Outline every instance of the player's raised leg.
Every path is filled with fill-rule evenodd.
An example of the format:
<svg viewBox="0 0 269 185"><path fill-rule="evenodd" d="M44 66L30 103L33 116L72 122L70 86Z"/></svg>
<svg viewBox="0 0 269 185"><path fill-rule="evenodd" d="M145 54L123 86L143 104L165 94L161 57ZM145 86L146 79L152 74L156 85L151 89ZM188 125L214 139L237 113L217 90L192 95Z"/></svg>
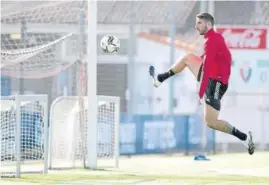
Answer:
<svg viewBox="0 0 269 185"><path fill-rule="evenodd" d="M161 73L156 75L156 77L154 73L154 78L153 85L156 87L158 87L162 82L176 74L182 72L185 67L188 67L195 77L197 78L202 62L202 61L201 57L191 53L188 53L183 57L178 60L167 72Z"/></svg>
<svg viewBox="0 0 269 185"><path fill-rule="evenodd" d="M205 122L209 128L223 132L234 136L241 140L247 148L250 155L251 155L254 153L255 147L252 138L252 134L249 130L248 134L242 132L227 122L228 121L220 120L218 119L219 115L219 111L215 108L219 106L220 102L217 100L210 99L211 103L207 102L209 100L206 100L205 107L205 114L204 112L205 118Z"/></svg>

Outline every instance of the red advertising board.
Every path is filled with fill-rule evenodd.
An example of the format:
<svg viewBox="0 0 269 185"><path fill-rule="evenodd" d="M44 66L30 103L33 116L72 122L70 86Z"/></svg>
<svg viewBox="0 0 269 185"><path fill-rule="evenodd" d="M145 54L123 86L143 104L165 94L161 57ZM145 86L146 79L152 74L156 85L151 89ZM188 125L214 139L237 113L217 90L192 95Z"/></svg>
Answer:
<svg viewBox="0 0 269 185"><path fill-rule="evenodd" d="M217 28L216 31L221 34L224 38L229 48L234 49L266 49L267 45L267 29L257 28L230 28L224 27L226 28Z"/></svg>

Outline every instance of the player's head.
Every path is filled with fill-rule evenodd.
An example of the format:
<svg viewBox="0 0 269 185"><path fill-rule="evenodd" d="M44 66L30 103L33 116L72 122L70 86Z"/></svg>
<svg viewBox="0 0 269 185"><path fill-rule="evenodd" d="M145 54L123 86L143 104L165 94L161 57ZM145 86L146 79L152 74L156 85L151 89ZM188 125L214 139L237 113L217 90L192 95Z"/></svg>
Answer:
<svg viewBox="0 0 269 185"><path fill-rule="evenodd" d="M196 15L196 23L195 27L199 33L201 35L205 35L207 31L211 29L212 27L213 29L214 23L214 19L212 15L208 13L200 13Z"/></svg>

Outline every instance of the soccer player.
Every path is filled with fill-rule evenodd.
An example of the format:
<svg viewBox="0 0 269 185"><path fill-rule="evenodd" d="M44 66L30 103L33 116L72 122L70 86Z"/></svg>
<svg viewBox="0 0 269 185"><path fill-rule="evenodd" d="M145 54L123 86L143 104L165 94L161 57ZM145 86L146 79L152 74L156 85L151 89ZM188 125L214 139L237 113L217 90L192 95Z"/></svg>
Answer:
<svg viewBox="0 0 269 185"><path fill-rule="evenodd" d="M199 101L204 97L205 101L205 122L208 127L234 136L241 140L247 148L250 155L254 153L255 148L252 137L252 132L250 131L247 133L242 132L230 124L226 121L218 119L221 106L221 100L226 91L227 91L231 68L231 54L222 36L213 30L214 22L213 16L208 13L201 13L196 16L196 23L195 27L201 36L202 34L205 38L204 49L204 53L201 57L191 53L187 54L176 62L167 72L154 76L153 86L158 87L163 82L169 78L182 71L187 66L200 84L200 88L197 97ZM151 67L153 71L155 67Z"/></svg>

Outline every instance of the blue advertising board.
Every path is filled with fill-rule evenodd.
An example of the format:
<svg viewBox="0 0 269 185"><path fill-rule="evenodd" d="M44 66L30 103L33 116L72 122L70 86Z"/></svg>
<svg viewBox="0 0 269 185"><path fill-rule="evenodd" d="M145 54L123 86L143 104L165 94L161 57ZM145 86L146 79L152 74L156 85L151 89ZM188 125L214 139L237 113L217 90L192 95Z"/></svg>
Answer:
<svg viewBox="0 0 269 185"><path fill-rule="evenodd" d="M201 148L203 137L202 131L204 126L200 117L196 115L189 116L179 115L170 116L152 115L136 115L129 117L125 115L121 115L120 134L120 151L121 155L148 154L161 153L165 153L169 151L180 151L186 153L190 151L199 151ZM205 135L207 142L207 150L214 150L214 131L210 129L206 129Z"/></svg>

